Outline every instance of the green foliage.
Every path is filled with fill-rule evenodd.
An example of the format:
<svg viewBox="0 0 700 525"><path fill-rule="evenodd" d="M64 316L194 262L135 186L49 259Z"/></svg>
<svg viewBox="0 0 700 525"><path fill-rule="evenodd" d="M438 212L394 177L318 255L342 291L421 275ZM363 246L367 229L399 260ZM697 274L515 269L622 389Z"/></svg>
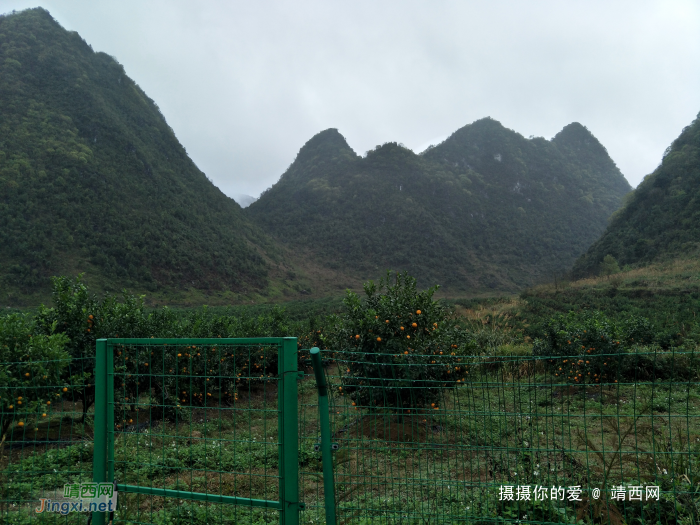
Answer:
<svg viewBox="0 0 700 525"><path fill-rule="evenodd" d="M64 277L52 277L52 297L54 305L52 308L40 307L37 319L39 329L45 333L56 330L68 337L67 349L71 357L83 363L80 374L65 378L66 382L72 385L71 389L76 398L82 401L84 415L94 402L94 376L96 340L101 338L118 337L139 337L145 334L143 297L138 298L124 292L122 304L113 297L107 296L101 300L90 292L79 276L74 281Z"/></svg>
<svg viewBox="0 0 700 525"><path fill-rule="evenodd" d="M700 138L700 115L686 128L667 150L660 165L626 198L624 206L614 214L605 232L574 265L573 274L577 277L593 275L606 254L612 254L622 265L641 265L678 256L694 256L700 246Z"/></svg>
<svg viewBox="0 0 700 525"><path fill-rule="evenodd" d="M550 357L546 364L558 380L578 384L615 382L622 376L621 372L627 371L625 377L635 379L635 370L624 365L629 361L627 353L632 345L650 344L654 337L653 328L647 319L632 316L623 322L613 322L600 311L579 313L571 312L569 314L552 317L544 326L544 338L535 340L533 347L533 356Z"/></svg>
<svg viewBox="0 0 700 525"><path fill-rule="evenodd" d="M614 274L619 273L620 269L617 261L612 255L608 254L604 258L600 266L600 274L608 277Z"/></svg>
<svg viewBox="0 0 700 525"><path fill-rule="evenodd" d="M123 67L112 56L95 52L77 33L64 30L45 10L38 7L0 18L0 244L5 248L0 256L0 281L16 294L48 290L50 275L90 270L99 276L103 287L117 290L127 286L149 291L193 288L212 291L231 290L239 292L265 289L268 273L259 248L266 245L265 237L243 217L240 207L216 188L192 162L153 101L126 75Z"/></svg>
<svg viewBox="0 0 700 525"><path fill-rule="evenodd" d="M64 277L53 277L52 308L40 306L36 320L36 330L47 338L55 331L60 332L71 360L82 363L80 367L66 368L62 377L63 382L70 385L69 394L83 403L83 419L95 398L94 377L96 340L103 338L225 338L297 336L300 345L315 346L320 338L320 327L315 318L302 322L291 322L283 309L276 307L250 315L240 309L215 312L206 307L188 312L176 312L166 307L147 313L144 307L144 298L124 292L120 301L108 295L101 299L91 292L80 276L74 280ZM121 426L130 422L139 393L147 391L164 405L162 412L152 411L154 417L173 419L178 401L191 406L204 405L211 401L228 403L234 400L238 388L268 381L278 373L277 351L267 351L251 356L246 347L227 353L215 346L206 349L188 348L178 355L161 347L145 353L142 348L123 345L115 357L115 371L125 378L116 391L117 420ZM210 371L215 368L219 376L213 383L208 377ZM183 384L182 376L187 377L185 390L175 386ZM150 372L155 379L147 380L144 372Z"/></svg>
<svg viewBox="0 0 700 525"><path fill-rule="evenodd" d="M455 132L449 139L419 156L395 142L379 146L362 157L355 154L335 128L323 131L308 141L280 180L243 212L276 238L298 250L312 246L315 254L331 268L343 269L364 279L379 275L383 269L406 270L423 285L439 284L451 292L500 289L514 290L568 269L576 258L603 232L608 216L620 206L622 196L631 189L601 145L581 124L571 124L551 141L540 139L528 140L491 119L482 119Z"/></svg>
<svg viewBox="0 0 700 525"><path fill-rule="evenodd" d="M347 366L348 372L343 375L341 391L360 406L371 407L376 405L403 408L420 407L436 399L441 388L448 384L456 385L464 381L468 373L468 366L457 354L464 355L474 348L466 333L454 326L447 309L432 299L437 286L421 292L417 291L416 280L406 273L396 274L394 284L390 284L391 276L389 272L377 285L371 281L364 285L365 300L361 301L357 295L349 290L345 301L346 311L331 344L341 358L341 366Z"/></svg>
<svg viewBox="0 0 700 525"><path fill-rule="evenodd" d="M248 349L244 347L227 353L214 346L205 350L192 347L176 358L171 352L164 349L157 350L151 355L132 357L129 367L134 367L136 363L148 362L153 376L161 374L168 379L163 384L164 391L158 389L157 398L179 399L189 405L205 405L208 400L230 402L235 398L237 390L255 383L264 383L276 376L278 369L278 357L276 349L262 349L260 354L250 355ZM228 311L216 314L204 307L185 314L177 315L167 308L151 313L144 321L146 334L153 337L188 338L238 338L261 337L285 337L297 330L299 326L290 322L284 310L275 307L265 313L254 315L234 315ZM186 377L187 388L176 392L175 386L178 382L178 375ZM135 381L130 385L125 385L126 391L133 395L139 388ZM213 369L217 370L217 379L212 382L207 377ZM178 384L184 384L181 377ZM137 368L133 370L136 378ZM138 353L134 348L130 351Z"/></svg>
<svg viewBox="0 0 700 525"><path fill-rule="evenodd" d="M227 347L216 345L192 345L174 348L170 345L138 346L125 344L117 346L115 357L115 373L120 379L115 386L116 420L119 428L131 425L140 403L152 406L148 412L152 418L174 420L177 413L180 420L187 419L190 409L179 408L179 404L189 407L230 405L238 399L239 388L249 392L251 386L276 381L278 369L278 350L276 346L266 347ZM145 394L148 400L141 399Z"/></svg>
<svg viewBox="0 0 700 525"><path fill-rule="evenodd" d="M696 272L691 271L686 275L638 276L626 277L619 273L623 282L619 285L605 281L595 284L569 287L557 290L544 287L527 290L521 294L522 303L519 307L519 315L513 319L518 320L525 334L531 338L544 337L544 325L550 317L572 311L599 310L615 322L621 322L631 316L647 318L652 325L654 334L653 343L665 349L685 344L692 345L700 342L700 319L697 315L700 311L700 289L694 284Z"/></svg>
<svg viewBox="0 0 700 525"><path fill-rule="evenodd" d="M344 294L311 299L296 300L273 303L261 303L231 306L208 306L207 311L213 315L222 314L242 318L264 316L270 315L271 310L283 308L290 322L307 322L312 319L318 319L342 312ZM186 315L192 309L171 307L174 312L179 315Z"/></svg>
<svg viewBox="0 0 700 525"><path fill-rule="evenodd" d="M58 333L40 334L34 320L21 314L14 314L0 318L0 442L4 438L7 430L13 423L25 428L26 433L33 432L35 424L46 410L46 403L63 395L61 384L62 371L70 364L69 354L64 349L68 339L64 334Z"/></svg>
<svg viewBox="0 0 700 525"><path fill-rule="evenodd" d="M206 307L178 314L166 307L158 311L154 311L148 315L146 332L152 337L176 337L199 338L222 337L226 338L249 337L287 337L296 325L290 322L285 310L276 306L264 311L249 313L245 311L225 309L218 314Z"/></svg>
<svg viewBox="0 0 700 525"><path fill-rule="evenodd" d="M93 457L93 443L85 442L61 448L49 450L41 454L34 454L11 465L6 472L10 481L5 487L0 487L0 494L5 498L22 499L38 488L36 481L37 474L41 472L41 489L46 490L61 488L66 484L75 481L86 481L80 478L81 472L81 465L92 463Z"/></svg>

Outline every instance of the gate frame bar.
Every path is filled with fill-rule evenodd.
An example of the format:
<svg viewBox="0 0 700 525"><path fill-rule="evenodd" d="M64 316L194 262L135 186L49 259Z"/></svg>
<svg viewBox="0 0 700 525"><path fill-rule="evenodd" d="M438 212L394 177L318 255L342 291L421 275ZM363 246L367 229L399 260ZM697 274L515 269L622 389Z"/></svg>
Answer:
<svg viewBox="0 0 700 525"><path fill-rule="evenodd" d="M114 482L114 363L113 346L119 344L178 345L195 343L199 345L235 343L239 345L278 345L278 379L279 501L275 501L138 486L116 483L116 489L121 492L152 495L219 503L276 509L280 511L280 525L299 525L299 512L305 507L299 500L299 476L298 459L299 439L297 405L298 401L298 382L297 337L271 338L196 338L192 339L121 338L100 339L96 341L93 483ZM93 525L105 525L107 512L93 512L92 520Z"/></svg>

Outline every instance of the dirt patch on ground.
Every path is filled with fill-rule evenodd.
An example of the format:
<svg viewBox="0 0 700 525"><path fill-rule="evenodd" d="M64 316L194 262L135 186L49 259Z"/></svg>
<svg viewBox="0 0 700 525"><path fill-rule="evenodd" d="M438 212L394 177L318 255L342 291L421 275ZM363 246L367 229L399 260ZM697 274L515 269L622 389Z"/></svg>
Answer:
<svg viewBox="0 0 700 525"><path fill-rule="evenodd" d="M445 429L428 415L424 414L406 415L401 416L381 414L377 415L364 415L345 432L338 432L338 437L352 440L363 439L380 440L392 443L417 443L429 445L434 445L454 443L454 439L449 436Z"/></svg>

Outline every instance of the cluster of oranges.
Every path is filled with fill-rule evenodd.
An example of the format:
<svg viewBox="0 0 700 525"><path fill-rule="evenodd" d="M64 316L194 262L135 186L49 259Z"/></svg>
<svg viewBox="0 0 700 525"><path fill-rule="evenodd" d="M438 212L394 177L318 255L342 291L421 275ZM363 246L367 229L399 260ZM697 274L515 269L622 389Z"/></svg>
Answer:
<svg viewBox="0 0 700 525"><path fill-rule="evenodd" d="M555 377L561 377L579 383L589 380L598 383L605 374L606 371L596 372L596 368L591 367L591 359L563 359L561 364L555 372ZM601 366L608 367L608 361L604 361ZM594 348L588 350L589 354Z"/></svg>
<svg viewBox="0 0 700 525"><path fill-rule="evenodd" d="M625 335L621 339L614 324L599 316L586 317L582 319L574 318L572 313L567 319L562 318L552 325L551 333L538 349L538 355L547 357L547 365L556 380L575 385L617 382L614 378L620 373L617 356L625 352L624 345Z"/></svg>
<svg viewBox="0 0 700 525"><path fill-rule="evenodd" d="M7 410L15 410L15 408L20 409L24 407L25 401L24 396L17 396L14 402L13 402L7 406ZM16 423L18 427L24 427L25 425L24 420L20 420ZM52 404L50 400L44 402L44 403L48 409ZM61 392L65 393L69 390L67 387L62 387ZM41 418L47 418L47 413L42 411ZM60 397L60 393L55 393L56 397ZM34 429L35 432L39 430L37 426ZM14 407L16 403L17 407Z"/></svg>
<svg viewBox="0 0 700 525"><path fill-rule="evenodd" d="M397 328L399 329L394 331L393 335L398 337L400 332L405 332L406 327L402 325ZM356 343L359 343L361 338L360 334L356 334L353 336L351 336L351 340L354 339ZM410 327L414 329L414 330L418 328L418 323L414 321L410 323ZM381 343L383 340L381 336L378 336L375 338L376 342ZM419 309L415 311L416 315L421 315L422 311ZM433 331L438 327L437 323L433 323ZM411 334L406 334L406 339L411 340ZM385 318L385 324L389 324L390 320ZM375 315L375 320L379 319L379 315ZM373 330L368 330L368 333L373 333ZM414 315L410 312L409 316L411 317ZM397 318L401 316L396 315ZM400 335L403 337L403 334ZM415 338L415 332L414 335Z"/></svg>

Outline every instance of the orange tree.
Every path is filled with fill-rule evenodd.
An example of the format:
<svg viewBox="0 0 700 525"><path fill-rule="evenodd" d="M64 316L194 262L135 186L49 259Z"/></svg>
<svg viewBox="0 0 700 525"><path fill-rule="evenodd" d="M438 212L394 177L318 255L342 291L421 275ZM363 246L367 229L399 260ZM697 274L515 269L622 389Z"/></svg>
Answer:
<svg viewBox="0 0 700 525"><path fill-rule="evenodd" d="M47 417L52 402L63 397L65 389L61 377L70 364L70 357L64 349L68 339L65 335L52 333L45 335L38 334L33 320L23 315L15 314L0 318L0 443L6 432L13 423L33 435L37 422Z"/></svg>
<svg viewBox="0 0 700 525"><path fill-rule="evenodd" d="M267 347L249 346L233 347L210 345L206 347L189 346L179 349L175 352L164 349L156 349L149 355L143 356L141 367L150 359L150 370L156 375L162 374L165 379L163 385L167 392L172 391L179 403L191 405L204 405L221 402L229 403L235 399L237 388L274 381L277 375L278 361L277 351ZM236 316L229 311L222 314L216 314L205 308L178 316L166 309L151 313L147 320L147 332L156 337L209 338L231 338L280 337L289 335L291 329L287 315L283 309L275 307L265 314Z"/></svg>
<svg viewBox="0 0 700 525"><path fill-rule="evenodd" d="M83 418L94 401L95 340L102 338L200 338L273 337L286 336L295 330L283 309L274 308L269 312L257 315L234 315L229 311L217 315L206 308L183 314L165 308L146 314L143 298L124 292L120 302L113 295L101 298L90 292L79 276L73 280L66 277L53 277L53 308L41 307L37 319L38 329L48 335L53 329L67 336L66 348L75 366L64 371L64 382L70 385L69 396L82 402ZM119 410L118 421L128 423L136 411L138 397L147 393L159 401L158 407L151 410L150 415L157 418L174 417L177 404L206 405L212 402L230 402L235 399L237 387L273 381L277 373L277 353L267 349L241 347L225 351L224 347L214 345L205 349L198 347L155 347L123 345L116 350L114 358L115 373L121 378L116 385L115 402Z"/></svg>
<svg viewBox="0 0 700 525"><path fill-rule="evenodd" d="M544 337L536 340L533 346L533 356L548 357L546 363L556 380L573 384L615 382L624 375L634 377L639 360L630 358L629 349L632 345L649 344L654 338L653 326L644 318L632 316L622 322L616 322L607 318L601 311L579 313L575 312L554 316L547 321L544 328Z"/></svg>
<svg viewBox="0 0 700 525"><path fill-rule="evenodd" d="M91 294L79 275L75 280L64 277L52 277L52 297L54 305L51 309L41 305L37 317L38 328L45 334L50 334L54 330L67 336L66 348L73 361L73 367L64 371L64 381L72 385L69 391L70 396L82 402L83 421L88 410L95 400L95 380L94 376L96 340L100 338L117 337L145 337L144 310L143 298L124 293L121 304L112 295L99 300L95 294Z"/></svg>
<svg viewBox="0 0 700 525"><path fill-rule="evenodd" d="M439 408L440 394L445 388L462 384L468 375L468 366L464 356L472 352L475 344L469 334L456 326L448 309L432 299L438 286L418 292L415 279L404 273L395 274L393 285L391 271L377 284L371 281L364 285L365 299L361 300L355 293L348 291L344 301L345 313L341 317L334 334L325 341L336 353L336 359L344 371L339 389L340 394L349 396L356 406L389 408L399 410L424 407Z"/></svg>
<svg viewBox="0 0 700 525"><path fill-rule="evenodd" d="M115 384L116 417L118 426L140 423L139 398L145 394L152 396L146 417L156 419L171 419L188 417L189 411L183 407L229 405L237 400L237 391L250 385L275 381L277 374L277 352L274 348L255 346L200 345L189 344L185 345L119 345L114 352L115 373L120 377ZM197 338L277 337L289 335L290 327L285 311L276 307L266 314L235 316L229 310L219 315L204 307L194 311L178 314L167 308L152 312L146 317L136 311L130 312L140 321L133 326L140 335L134 335L118 320L126 316L118 313L111 316L113 324L106 325L112 334L119 333L122 337ZM124 303L114 305L113 312L134 303L135 299L124 297Z"/></svg>

